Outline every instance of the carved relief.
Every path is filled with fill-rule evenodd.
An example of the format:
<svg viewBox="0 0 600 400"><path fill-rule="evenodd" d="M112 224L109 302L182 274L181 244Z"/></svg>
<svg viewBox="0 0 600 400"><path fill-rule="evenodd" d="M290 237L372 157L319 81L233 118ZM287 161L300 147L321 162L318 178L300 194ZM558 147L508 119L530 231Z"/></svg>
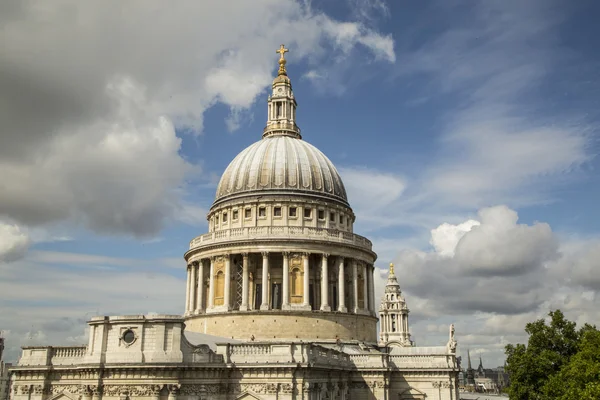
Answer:
<svg viewBox="0 0 600 400"><path fill-rule="evenodd" d="M180 390L181 394L191 396L206 394L216 394L220 392L220 384L205 384L203 385L183 385Z"/></svg>
<svg viewBox="0 0 600 400"><path fill-rule="evenodd" d="M118 385L105 385L103 388L103 394L107 396L118 396L122 391L126 390L124 386Z"/></svg>
<svg viewBox="0 0 600 400"><path fill-rule="evenodd" d="M33 385L32 388L33 394L36 395L41 395L45 393L44 386L42 385Z"/></svg>
<svg viewBox="0 0 600 400"><path fill-rule="evenodd" d="M129 391L129 395L136 396L136 397L141 396L158 396L162 388L162 385L143 385L141 386L135 386L131 387Z"/></svg>
<svg viewBox="0 0 600 400"><path fill-rule="evenodd" d="M278 384L272 383L249 383L245 384L241 384L241 392L248 391L253 392L259 394L273 394L277 393Z"/></svg>
<svg viewBox="0 0 600 400"><path fill-rule="evenodd" d="M72 394L83 394L85 393L84 389L85 388L78 385L66 385L61 384L57 385L52 385L49 391L52 395L54 395L59 394L64 392Z"/></svg>
<svg viewBox="0 0 600 400"><path fill-rule="evenodd" d="M15 391L19 394L26 395L28 395L29 394L31 390L31 386L29 385L21 385L19 386L18 387L18 392L16 387Z"/></svg>
<svg viewBox="0 0 600 400"><path fill-rule="evenodd" d="M286 394L290 394L294 392L294 387L292 384L288 383L283 383L285 384L280 384L280 392Z"/></svg>

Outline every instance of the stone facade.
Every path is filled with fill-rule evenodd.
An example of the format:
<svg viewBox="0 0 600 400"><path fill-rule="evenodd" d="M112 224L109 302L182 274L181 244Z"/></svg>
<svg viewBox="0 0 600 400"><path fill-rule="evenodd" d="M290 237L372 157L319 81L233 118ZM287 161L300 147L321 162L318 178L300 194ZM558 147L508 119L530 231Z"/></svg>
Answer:
<svg viewBox="0 0 600 400"><path fill-rule="evenodd" d="M458 370L453 325L446 346L416 347L410 339L407 306L392 267L383 299L376 303L374 288L375 253L369 240L353 232L354 216L341 178L329 158L303 140L296 122L296 102L286 69L285 48L281 45L278 76L274 80L268 102L268 116L262 139L241 152L226 169L218 186L216 198L208 214L208 231L192 240L184 256L187 267L186 301L183 315L99 317L91 319L87 347L24 347L21 359L14 369L12 400L112 400L301 399L307 400L344 399L417 399L458 400ZM381 319L381 333L377 338L377 311Z"/></svg>
<svg viewBox="0 0 600 400"><path fill-rule="evenodd" d="M11 398L15 400L77 400L81 399L116 400L150 399L177 400L226 399L456 399L456 365L454 356L444 346L427 348L413 347L396 348L388 352L360 343L315 343L296 341L264 341L238 342L185 331L184 319L179 316L149 316L95 317L90 322L90 337L86 347L24 347L19 363L13 369L13 384Z"/></svg>

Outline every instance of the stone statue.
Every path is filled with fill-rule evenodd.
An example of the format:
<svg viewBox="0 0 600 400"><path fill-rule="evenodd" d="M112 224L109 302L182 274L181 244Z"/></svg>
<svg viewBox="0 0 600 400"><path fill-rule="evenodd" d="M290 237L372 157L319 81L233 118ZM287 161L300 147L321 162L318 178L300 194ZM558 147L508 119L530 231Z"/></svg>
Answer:
<svg viewBox="0 0 600 400"><path fill-rule="evenodd" d="M456 352L457 342L455 339L455 331L454 324L451 324L449 328L449 340L447 344L447 348L449 353L454 353Z"/></svg>

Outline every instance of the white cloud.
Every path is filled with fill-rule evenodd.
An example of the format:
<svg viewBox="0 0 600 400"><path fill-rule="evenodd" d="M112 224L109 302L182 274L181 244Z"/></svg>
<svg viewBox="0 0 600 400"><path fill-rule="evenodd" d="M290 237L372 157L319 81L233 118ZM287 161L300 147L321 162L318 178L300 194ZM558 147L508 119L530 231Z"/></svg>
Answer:
<svg viewBox="0 0 600 400"><path fill-rule="evenodd" d="M545 281L539 277L544 274L544 266L557 257L558 242L547 224L522 225L517 223L517 214L503 205L479 210L479 221L470 220L462 224L454 225L445 223L432 231L433 251L404 250L397 259L400 280L410 294L425 298L435 306L438 312L450 312L467 313L472 311L493 312L511 314L527 312L537 308L544 300Z"/></svg>
<svg viewBox="0 0 600 400"><path fill-rule="evenodd" d="M20 230L18 226L5 224L0 221L0 263L5 262L11 262L22 258L28 250L30 243L30 239L28 235Z"/></svg>
<svg viewBox="0 0 600 400"><path fill-rule="evenodd" d="M499 206L479 210L480 225L475 226L458 241L454 257L459 266L460 270L467 273L486 276L527 273L549 261L557 258L558 243L553 234L549 225L544 223L536 223L532 226L517 224L518 217L516 212L505 206Z"/></svg>
<svg viewBox="0 0 600 400"><path fill-rule="evenodd" d="M431 230L431 238L430 243L434 248L437 254L443 257L450 257L454 256L456 248L460 240L464 235L472 230L476 226L480 225L480 222L475 220L469 220L457 225L453 225L445 222L436 228Z"/></svg>
<svg viewBox="0 0 600 400"><path fill-rule="evenodd" d="M600 290L600 239L594 238L589 240L577 241L573 243L562 251L563 257L554 264L553 263L551 272L559 279L566 279L569 284L573 286L596 291Z"/></svg>
<svg viewBox="0 0 600 400"><path fill-rule="evenodd" d="M86 4L71 0L62 0L51 5L35 0L0 6L3 24L3 61L0 66L0 101L7 106L0 110L4 131L11 133L0 136L0 184L4 189L0 201L0 213L21 224L33 227L66 221L83 225L102 234L127 234L141 237L152 236L180 214L196 213L187 202L186 176L198 173L199 166L190 165L180 154L181 139L176 136L176 127L190 128L185 132L201 133L203 112L220 101L233 110L226 123L230 131L239 127L243 113L269 84L276 66L274 49L283 41L291 49L290 62L303 58L318 63L332 47L340 62L350 57L350 50L358 46L377 59L393 61L393 40L358 23L337 21L296 1L181 2L175 5L154 1L134 2L126 5L117 1Z"/></svg>

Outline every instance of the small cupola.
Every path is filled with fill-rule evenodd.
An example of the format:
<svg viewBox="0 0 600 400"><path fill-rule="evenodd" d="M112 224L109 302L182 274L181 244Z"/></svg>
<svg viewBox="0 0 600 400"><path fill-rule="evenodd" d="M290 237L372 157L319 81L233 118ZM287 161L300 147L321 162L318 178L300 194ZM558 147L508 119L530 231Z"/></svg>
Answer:
<svg viewBox="0 0 600 400"><path fill-rule="evenodd" d="M390 263L390 268L383 298L382 298L379 311L380 319L380 337L379 344L382 346L392 345L399 346L412 346L408 324L408 315L409 311L394 272L394 265Z"/></svg>
<svg viewBox="0 0 600 400"><path fill-rule="evenodd" d="M296 113L297 103L293 94L291 82L287 74L286 65L287 61L283 55L289 50L282 44L276 52L280 54L279 63L278 76L273 80L272 89L272 93L268 99L268 114L267 123L263 133L263 138L278 135L286 135L301 139L300 130L296 124Z"/></svg>

